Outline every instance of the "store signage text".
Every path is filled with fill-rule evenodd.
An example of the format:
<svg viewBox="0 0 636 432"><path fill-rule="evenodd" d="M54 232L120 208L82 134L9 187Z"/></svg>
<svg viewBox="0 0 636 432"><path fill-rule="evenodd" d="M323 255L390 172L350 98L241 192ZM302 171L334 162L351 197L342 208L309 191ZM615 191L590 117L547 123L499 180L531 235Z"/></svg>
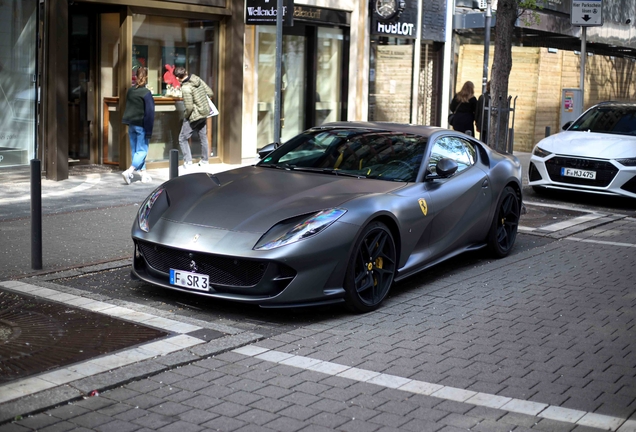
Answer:
<svg viewBox="0 0 636 432"><path fill-rule="evenodd" d="M245 15L245 24L258 25L276 25L277 19L278 5L276 0L246 0ZM289 26L293 25L293 19L292 14L287 12L293 10L293 0L283 0L283 5L282 5L284 25Z"/></svg>
<svg viewBox="0 0 636 432"><path fill-rule="evenodd" d="M402 22L392 23L377 21L376 24L377 33L404 36L414 37L414 24L410 23Z"/></svg>
<svg viewBox="0 0 636 432"><path fill-rule="evenodd" d="M264 9L260 6L255 8L250 6L248 9L248 17L277 17L277 9L273 7L268 9ZM283 5L283 16L285 16L287 12L287 7Z"/></svg>
<svg viewBox="0 0 636 432"><path fill-rule="evenodd" d="M294 18L300 19L311 20L320 20L321 16L321 10L317 9L307 9L300 6L294 6Z"/></svg>

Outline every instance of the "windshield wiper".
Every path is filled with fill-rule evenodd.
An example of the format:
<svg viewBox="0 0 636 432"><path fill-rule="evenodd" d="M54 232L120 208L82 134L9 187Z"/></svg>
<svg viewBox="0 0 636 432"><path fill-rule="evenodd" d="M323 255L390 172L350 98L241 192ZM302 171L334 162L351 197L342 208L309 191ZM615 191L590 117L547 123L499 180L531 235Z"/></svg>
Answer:
<svg viewBox="0 0 636 432"><path fill-rule="evenodd" d="M359 178L366 178L366 176L361 174L357 174L346 172L341 170L326 168L299 167L296 166L292 169L299 171L313 172L329 174L340 176L343 176Z"/></svg>
<svg viewBox="0 0 636 432"><path fill-rule="evenodd" d="M286 164L278 165L280 164L268 163L266 163L262 164L256 165L260 167L273 168L285 170L294 170L296 167L294 165Z"/></svg>

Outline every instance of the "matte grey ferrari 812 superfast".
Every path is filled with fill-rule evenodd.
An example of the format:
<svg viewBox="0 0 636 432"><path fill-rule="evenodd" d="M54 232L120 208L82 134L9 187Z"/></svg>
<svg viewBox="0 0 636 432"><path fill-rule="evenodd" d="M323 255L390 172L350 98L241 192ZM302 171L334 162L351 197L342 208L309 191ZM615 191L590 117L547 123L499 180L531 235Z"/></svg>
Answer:
<svg viewBox="0 0 636 432"><path fill-rule="evenodd" d="M309 129L271 151L256 164L215 174L197 173L176 177L159 186L143 203L131 230L134 243L133 275L154 285L177 290L268 307L302 306L344 302L354 312L374 311L387 296L392 283L466 251L486 248L498 258L509 254L514 245L522 206L521 166L515 156L498 153L470 136L442 128L388 123L338 122Z"/></svg>

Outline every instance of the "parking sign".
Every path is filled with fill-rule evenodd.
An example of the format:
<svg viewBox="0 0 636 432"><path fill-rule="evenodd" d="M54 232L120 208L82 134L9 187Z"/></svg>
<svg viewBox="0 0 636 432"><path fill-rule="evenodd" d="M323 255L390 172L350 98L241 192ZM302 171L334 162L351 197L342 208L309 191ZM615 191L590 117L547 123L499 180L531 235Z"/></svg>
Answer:
<svg viewBox="0 0 636 432"><path fill-rule="evenodd" d="M574 26L603 26L602 9L602 0L586 0L584 1L572 0L571 23Z"/></svg>

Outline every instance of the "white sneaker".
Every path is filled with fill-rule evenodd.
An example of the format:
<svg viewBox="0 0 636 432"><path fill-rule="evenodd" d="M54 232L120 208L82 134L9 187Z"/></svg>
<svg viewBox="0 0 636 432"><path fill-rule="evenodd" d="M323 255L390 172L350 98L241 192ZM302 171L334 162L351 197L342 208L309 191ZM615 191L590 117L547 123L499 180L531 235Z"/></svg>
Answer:
<svg viewBox="0 0 636 432"><path fill-rule="evenodd" d="M144 172L143 174L142 172L141 181L143 183L148 183L152 181L152 179L150 175Z"/></svg>
<svg viewBox="0 0 636 432"><path fill-rule="evenodd" d="M200 160L199 162L199 166L206 165L207 165L210 163L206 160Z"/></svg>
<svg viewBox="0 0 636 432"><path fill-rule="evenodd" d="M130 185L133 178L133 173L128 170L122 172L122 175L126 183L126 184Z"/></svg>
<svg viewBox="0 0 636 432"><path fill-rule="evenodd" d="M192 161L187 161L189 162L184 162L183 164L183 168L186 169L191 168L192 166Z"/></svg>

